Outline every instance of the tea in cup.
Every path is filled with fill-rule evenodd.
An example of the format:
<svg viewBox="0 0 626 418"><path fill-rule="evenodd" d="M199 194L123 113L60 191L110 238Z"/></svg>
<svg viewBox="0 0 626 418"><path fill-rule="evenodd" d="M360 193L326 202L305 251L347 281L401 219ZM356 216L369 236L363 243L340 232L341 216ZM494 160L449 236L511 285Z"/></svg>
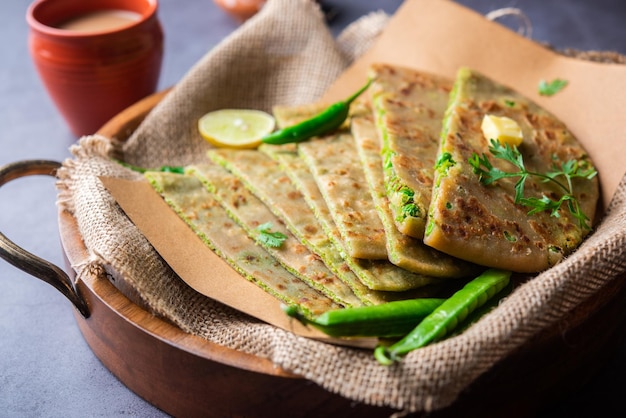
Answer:
<svg viewBox="0 0 626 418"><path fill-rule="evenodd" d="M30 27L29 40L29 51L39 75L51 98L75 135L80 136L94 133L110 119L122 110L155 91L158 84L163 54L163 32L157 16L157 0L38 0L28 8L27 21Z"/></svg>

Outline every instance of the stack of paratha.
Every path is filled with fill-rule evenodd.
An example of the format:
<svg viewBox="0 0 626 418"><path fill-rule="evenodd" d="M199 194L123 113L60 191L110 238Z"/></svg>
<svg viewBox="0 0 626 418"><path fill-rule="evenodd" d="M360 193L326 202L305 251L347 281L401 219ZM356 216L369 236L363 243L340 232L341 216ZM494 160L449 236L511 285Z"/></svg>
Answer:
<svg viewBox="0 0 626 418"><path fill-rule="evenodd" d="M468 162L473 155L489 155L489 143L479 127L484 115L506 116L519 123L525 140L518 148L529 171L544 172L570 160L589 163L587 154L563 124L546 111L514 91L468 69L460 70L456 81L398 66L376 64L371 67L369 76L375 79L368 93L352 105L350 120L340 130L297 144L263 145L257 150L215 149L209 152L206 165L187 167L185 175L150 172L146 175L155 188L213 250L232 264L244 277L256 282L285 303L300 305L309 316L340 306L360 306L423 296L443 296L488 266L519 272L537 272L550 267L575 249L590 230L581 225L564 204L555 214L545 210L528 216L529 208L515 202L516 179L510 178L486 185ZM574 195L586 217L593 220L599 192L596 178L573 180ZM274 113L280 127L286 127L314 115L324 107L318 104L295 107L276 106ZM562 192L548 183L529 178L525 185L526 194L540 199L543 195L557 199ZM259 238L262 223L284 237L284 243L273 247ZM494 161L494 166L504 171L513 169L507 161ZM445 170L434 168L445 157Z"/></svg>

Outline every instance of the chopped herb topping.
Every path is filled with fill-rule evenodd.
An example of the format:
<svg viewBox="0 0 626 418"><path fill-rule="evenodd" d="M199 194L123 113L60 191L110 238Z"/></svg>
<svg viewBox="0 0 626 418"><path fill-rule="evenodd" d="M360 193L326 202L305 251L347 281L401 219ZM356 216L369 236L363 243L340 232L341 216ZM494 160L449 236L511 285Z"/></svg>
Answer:
<svg viewBox="0 0 626 418"><path fill-rule="evenodd" d="M456 164L450 153L444 152L438 159L435 165L435 170L439 172L443 176L447 175L448 170Z"/></svg>
<svg viewBox="0 0 626 418"><path fill-rule="evenodd" d="M555 161L551 170L545 173L530 172L525 168L522 154L518 149L507 144L503 145L492 138L489 150L493 156L509 162L517 167L518 171L512 172L506 172L494 167L487 156L474 153L468 161L473 168L474 173L478 175L482 184L489 185L503 178L520 177L515 186L515 203L531 208L529 215L548 210L555 217L559 217L559 211L564 204L568 207L583 229L590 229L588 217L583 213L576 198L573 193L572 178L580 178L591 179L597 175L597 171L585 160L569 160L559 166ZM551 182L559 186L564 192L559 199L553 200L544 195L540 198L530 197L524 197L524 188L526 180L533 176L541 179L545 182ZM564 182L558 179L563 178Z"/></svg>
<svg viewBox="0 0 626 418"><path fill-rule="evenodd" d="M561 253L562 251L562 249L560 247L556 246L549 246L549 251L556 253Z"/></svg>
<svg viewBox="0 0 626 418"><path fill-rule="evenodd" d="M116 162L123 166L132 170L140 173L144 173L148 171L169 172L169 173L184 174L184 167L180 166L172 166L164 165L158 168L145 168L136 166L131 164L116 160Z"/></svg>
<svg viewBox="0 0 626 418"><path fill-rule="evenodd" d="M539 94L543 96L551 96L555 94L560 91L568 85L568 81L560 79L555 79L549 82L542 80L540 81L538 87Z"/></svg>
<svg viewBox="0 0 626 418"><path fill-rule="evenodd" d="M517 240L517 238L508 231L505 230L503 233L506 239L511 242L516 242Z"/></svg>
<svg viewBox="0 0 626 418"><path fill-rule="evenodd" d="M261 243L274 248L279 248L288 237L284 234L279 232L275 232L271 231L272 225L271 223L265 223L260 225L256 228L260 233L258 239Z"/></svg>

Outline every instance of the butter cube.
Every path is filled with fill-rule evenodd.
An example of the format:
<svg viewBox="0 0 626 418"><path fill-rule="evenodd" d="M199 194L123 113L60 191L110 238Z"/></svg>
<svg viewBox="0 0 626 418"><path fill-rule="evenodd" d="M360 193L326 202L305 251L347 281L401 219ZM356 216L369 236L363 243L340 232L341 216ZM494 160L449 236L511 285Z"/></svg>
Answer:
<svg viewBox="0 0 626 418"><path fill-rule="evenodd" d="M484 136L489 142L493 138L503 145L518 146L522 143L523 139L522 131L518 123L512 119L507 117L500 117L488 114L484 116L481 127Z"/></svg>

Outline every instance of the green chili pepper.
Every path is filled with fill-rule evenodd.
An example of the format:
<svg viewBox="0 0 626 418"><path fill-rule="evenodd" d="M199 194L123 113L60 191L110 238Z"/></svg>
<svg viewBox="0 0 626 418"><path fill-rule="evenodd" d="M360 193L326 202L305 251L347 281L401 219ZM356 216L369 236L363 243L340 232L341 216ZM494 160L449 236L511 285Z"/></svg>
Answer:
<svg viewBox="0 0 626 418"><path fill-rule="evenodd" d="M401 357L412 351L444 337L451 331L472 312L485 303L508 285L512 272L494 269L489 269L468 283L460 290L456 292L419 323L413 330L402 339L388 347L378 346L374 352L374 356L382 365L390 365L395 361L399 361Z"/></svg>
<svg viewBox="0 0 626 418"><path fill-rule="evenodd" d="M399 337L405 335L413 329L417 324L437 307L443 303L445 299L431 298L423 298L388 302L378 305L330 310L312 319L306 318L296 306L289 306L284 308L285 312L305 325L310 325L333 337Z"/></svg>
<svg viewBox="0 0 626 418"><path fill-rule="evenodd" d="M263 143L278 145L304 141L312 137L322 135L333 131L339 128L347 118L349 113L350 104L368 88L373 80L371 78L364 86L346 100L340 101L333 104L320 113L312 117L297 124L276 131L262 138Z"/></svg>
<svg viewBox="0 0 626 418"><path fill-rule="evenodd" d="M141 173L145 173L147 171L152 171L167 172L180 174L184 174L184 167L178 166L172 166L164 165L158 168L154 169L149 169L136 166L117 160L115 161L125 167L137 172Z"/></svg>
<svg viewBox="0 0 626 418"><path fill-rule="evenodd" d="M514 284L511 280L505 288L497 293L483 305L477 308L466 317L447 337L459 335L465 331L485 315L497 307L501 300L510 295L514 288Z"/></svg>

